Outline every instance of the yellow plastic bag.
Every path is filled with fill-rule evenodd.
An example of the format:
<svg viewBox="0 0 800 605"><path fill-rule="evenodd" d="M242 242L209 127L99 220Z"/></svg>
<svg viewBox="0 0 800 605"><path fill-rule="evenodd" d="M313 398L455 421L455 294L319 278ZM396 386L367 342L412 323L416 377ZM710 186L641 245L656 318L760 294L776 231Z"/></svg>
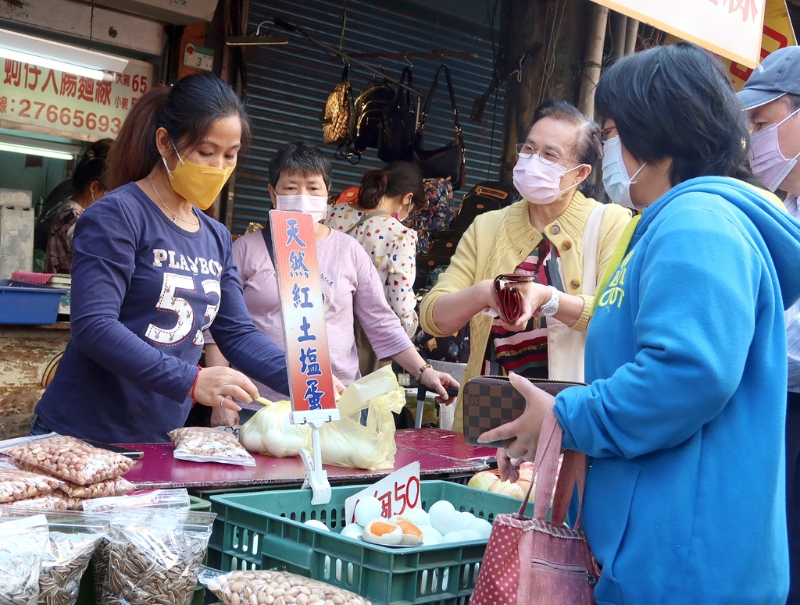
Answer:
<svg viewBox="0 0 800 605"><path fill-rule="evenodd" d="M396 450L394 420L392 412L399 413L405 403L405 392L399 386L390 365L352 383L343 394L337 405L340 411L341 420L325 424L321 430L321 445L323 464L373 470L393 468ZM262 453L275 457L297 456L301 448L311 449L311 427L290 422L291 405L289 401L270 402L259 399L265 406L240 428L240 442L248 451ZM361 411L368 409L367 426L360 425Z"/></svg>

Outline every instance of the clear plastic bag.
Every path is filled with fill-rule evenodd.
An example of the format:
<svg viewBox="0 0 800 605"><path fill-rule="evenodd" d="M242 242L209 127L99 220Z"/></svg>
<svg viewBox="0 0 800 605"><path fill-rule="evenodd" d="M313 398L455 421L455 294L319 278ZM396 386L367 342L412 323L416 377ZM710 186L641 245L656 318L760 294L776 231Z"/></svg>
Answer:
<svg viewBox="0 0 800 605"><path fill-rule="evenodd" d="M100 605L190 605L194 595L197 579L206 552L215 513L160 511L147 515L122 513L113 517L109 530L110 543L108 572L102 585Z"/></svg>
<svg viewBox="0 0 800 605"><path fill-rule="evenodd" d="M4 453L16 461L17 466L26 470L36 470L81 485L86 485L118 477L132 468L134 461L119 454L92 446L76 438L63 436L57 436L26 443L5 449Z"/></svg>
<svg viewBox="0 0 800 605"><path fill-rule="evenodd" d="M0 605L36 605L39 594L39 577L42 560L48 537L47 518L43 515L36 515L28 518L0 521Z"/></svg>
<svg viewBox="0 0 800 605"><path fill-rule="evenodd" d="M280 602L285 605L325 605L331 603L346 605L371 605L370 601L351 592L329 584L287 572L277 571L234 571L226 573L204 567L197 579L219 598L224 605L243 605Z"/></svg>
<svg viewBox="0 0 800 605"><path fill-rule="evenodd" d="M60 495L57 491L47 495L18 501L8 504L11 508L19 510L52 510L65 511L70 510L70 504L67 499L68 497Z"/></svg>
<svg viewBox="0 0 800 605"><path fill-rule="evenodd" d="M213 462L227 464L247 466L256 466L255 460L238 441L235 436L225 431L210 428L198 427L186 427L173 430L169 434L175 447L174 455L175 459L198 462Z"/></svg>
<svg viewBox="0 0 800 605"><path fill-rule="evenodd" d="M324 424L320 432L323 463L332 465L373 470L393 468L396 450L394 418L392 412L399 413L405 403L405 392L399 386L390 365L354 382L346 389L338 403L341 420ZM301 448L311 449L311 431L310 426L290 423L291 403L285 400L273 403L261 400L266 405L240 428L240 441L249 451L260 452L276 457L296 456ZM366 427L360 423L362 410L368 410Z"/></svg>
<svg viewBox="0 0 800 605"><path fill-rule="evenodd" d="M92 499L125 495L135 490L135 485L121 477L116 478L88 485L80 485L68 482L63 482L59 487L61 491L74 498Z"/></svg>
<svg viewBox="0 0 800 605"><path fill-rule="evenodd" d="M33 498L45 495L62 486L63 482L53 477L12 468L0 468L0 504Z"/></svg>

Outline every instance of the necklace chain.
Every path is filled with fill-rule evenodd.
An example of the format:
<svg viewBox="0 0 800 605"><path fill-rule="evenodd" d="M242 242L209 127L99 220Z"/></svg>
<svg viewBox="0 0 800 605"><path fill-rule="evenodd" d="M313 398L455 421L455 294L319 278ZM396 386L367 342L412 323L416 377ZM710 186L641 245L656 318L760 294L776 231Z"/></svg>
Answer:
<svg viewBox="0 0 800 605"><path fill-rule="evenodd" d="M148 183L150 184L159 200L164 207L172 216L173 222L182 221L193 226L199 225L199 218L196 222L185 219L177 214L169 208L163 200L153 182L148 177L147 179ZM195 209L192 209L193 214Z"/></svg>

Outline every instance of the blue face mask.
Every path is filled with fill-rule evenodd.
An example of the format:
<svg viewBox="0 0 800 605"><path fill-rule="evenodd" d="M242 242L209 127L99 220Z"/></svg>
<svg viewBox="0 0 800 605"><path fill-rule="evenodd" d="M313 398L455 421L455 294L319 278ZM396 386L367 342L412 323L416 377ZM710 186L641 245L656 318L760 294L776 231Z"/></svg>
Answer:
<svg viewBox="0 0 800 605"><path fill-rule="evenodd" d="M602 178L605 191L614 203L633 209L641 209L631 200L630 188L636 177L646 164L642 164L634 175L630 177L624 163L620 138L616 136L607 140L604 144L604 154L602 164L603 174Z"/></svg>

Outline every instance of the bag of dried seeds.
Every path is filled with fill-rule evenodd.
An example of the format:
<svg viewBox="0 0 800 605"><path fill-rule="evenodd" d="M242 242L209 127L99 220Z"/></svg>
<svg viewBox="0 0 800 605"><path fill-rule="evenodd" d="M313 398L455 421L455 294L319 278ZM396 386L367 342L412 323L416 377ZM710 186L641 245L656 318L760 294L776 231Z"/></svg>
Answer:
<svg viewBox="0 0 800 605"><path fill-rule="evenodd" d="M256 466L256 461L239 442L236 437L227 431L201 427L187 427L173 430L169 434L175 447L174 458L182 460L200 462L214 462L226 464L249 466Z"/></svg>
<svg viewBox="0 0 800 605"><path fill-rule="evenodd" d="M48 537L48 528L46 516L40 514L27 518L4 521L0 518L0 605L36 605L39 594L39 577L41 564Z"/></svg>
<svg viewBox="0 0 800 605"><path fill-rule="evenodd" d="M203 561L216 514L196 512L177 512L173 510L158 510L149 515L142 515L136 510L113 516L109 530L110 547L108 571L104 581L99 605L191 605L197 581L197 575Z"/></svg>
<svg viewBox="0 0 800 605"><path fill-rule="evenodd" d="M3 452L14 460L16 465L25 470L35 469L41 472L81 485L86 485L118 477L132 468L134 461L114 452L94 447L76 438L64 436L56 436L6 448Z"/></svg>
<svg viewBox="0 0 800 605"><path fill-rule="evenodd" d="M80 485L68 482L63 482L59 487L61 491L74 498L92 499L119 496L122 496L136 490L135 485L120 476L119 478L111 479L88 485Z"/></svg>

